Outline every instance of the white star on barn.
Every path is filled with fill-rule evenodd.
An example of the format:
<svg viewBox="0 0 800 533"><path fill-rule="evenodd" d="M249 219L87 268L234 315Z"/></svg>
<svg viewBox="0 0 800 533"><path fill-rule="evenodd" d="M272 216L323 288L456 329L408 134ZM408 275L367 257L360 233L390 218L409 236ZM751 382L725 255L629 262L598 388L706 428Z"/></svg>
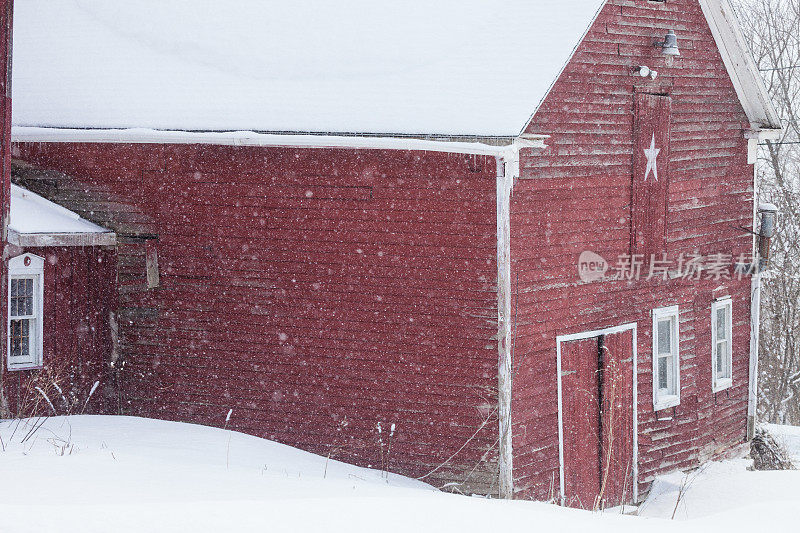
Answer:
<svg viewBox="0 0 800 533"><path fill-rule="evenodd" d="M655 135L653 132L650 148L643 150L647 159L647 165L644 179L646 182L652 169L655 181L658 181L657 170L657 157L662 149L656 149L655 144Z"/></svg>

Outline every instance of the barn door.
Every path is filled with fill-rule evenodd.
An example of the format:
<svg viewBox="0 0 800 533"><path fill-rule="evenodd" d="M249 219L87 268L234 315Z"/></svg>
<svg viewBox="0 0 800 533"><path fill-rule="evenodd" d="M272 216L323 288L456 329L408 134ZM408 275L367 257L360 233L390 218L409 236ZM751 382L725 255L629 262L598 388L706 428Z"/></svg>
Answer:
<svg viewBox="0 0 800 533"><path fill-rule="evenodd" d="M598 347L598 338L591 338L568 342L563 345L561 353L563 442L564 458L564 498L567 506L591 509L600 489L600 429Z"/></svg>
<svg viewBox="0 0 800 533"><path fill-rule="evenodd" d="M561 346L561 364L564 501L567 506L592 509L619 505L633 501L633 343L632 330L566 342Z"/></svg>
<svg viewBox="0 0 800 533"><path fill-rule="evenodd" d="M601 482L602 504L606 506L614 506L632 502L633 488L633 354L633 343L632 330L620 333L607 335L601 338L603 365L602 418L602 428L601 466L603 475Z"/></svg>

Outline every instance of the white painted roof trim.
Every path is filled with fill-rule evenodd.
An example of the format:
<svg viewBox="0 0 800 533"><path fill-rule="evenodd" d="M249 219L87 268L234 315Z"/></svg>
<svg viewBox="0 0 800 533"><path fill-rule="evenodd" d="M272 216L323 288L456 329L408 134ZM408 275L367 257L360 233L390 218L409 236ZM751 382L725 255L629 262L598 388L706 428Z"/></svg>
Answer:
<svg viewBox="0 0 800 533"><path fill-rule="evenodd" d="M779 116L770 98L729 0L699 0L700 4L740 101L754 130L764 132L761 139L772 138L782 130Z"/></svg>
<svg viewBox="0 0 800 533"><path fill-rule="evenodd" d="M444 152L494 156L504 158L522 148L545 148L545 135L526 136L510 140L504 145L493 145L477 142L442 141L410 138L281 134L261 133L249 131L211 132L171 131L136 128L132 129L71 129L13 126L12 131L12 142L64 142L205 144L245 146L320 148L382 149L397 150Z"/></svg>
<svg viewBox="0 0 800 533"><path fill-rule="evenodd" d="M115 246L117 243L115 232L62 233L19 233L18 231L8 228L7 240L8 244L25 248L32 247L59 247L82 246Z"/></svg>

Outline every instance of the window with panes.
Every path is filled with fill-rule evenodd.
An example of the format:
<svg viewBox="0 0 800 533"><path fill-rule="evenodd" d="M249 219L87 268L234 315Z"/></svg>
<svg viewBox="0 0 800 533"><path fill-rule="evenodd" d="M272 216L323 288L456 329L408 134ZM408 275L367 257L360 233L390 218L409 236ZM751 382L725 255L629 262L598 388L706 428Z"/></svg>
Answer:
<svg viewBox="0 0 800 533"><path fill-rule="evenodd" d="M679 351L679 310L677 306L653 310L653 383L654 405L656 410L678 405L680 401L680 374Z"/></svg>
<svg viewBox="0 0 800 533"><path fill-rule="evenodd" d="M9 260L7 335L8 342L7 349L8 369L13 370L39 367L42 363L42 347L43 293L42 289L43 271L43 259L31 254L26 254Z"/></svg>
<svg viewBox="0 0 800 533"><path fill-rule="evenodd" d="M732 303L730 299L716 301L712 306L712 387L715 392L722 390L732 385Z"/></svg>

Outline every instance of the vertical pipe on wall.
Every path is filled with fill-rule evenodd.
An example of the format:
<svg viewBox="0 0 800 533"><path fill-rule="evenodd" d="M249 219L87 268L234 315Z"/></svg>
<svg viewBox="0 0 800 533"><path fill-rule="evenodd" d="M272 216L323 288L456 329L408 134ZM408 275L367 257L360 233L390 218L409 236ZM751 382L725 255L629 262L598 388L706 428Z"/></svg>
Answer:
<svg viewBox="0 0 800 533"><path fill-rule="evenodd" d="M760 332L760 316L762 281L762 272L769 257L769 239L773 236L775 229L775 215L777 208L770 204L761 204L759 185L755 166L753 166L753 185L754 193L753 222L755 230L753 235L752 256L751 298L750 302L751 308L750 325L751 329L748 386L748 403L747 412L746 435L748 441L754 437L757 421L758 376Z"/></svg>
<svg viewBox="0 0 800 533"><path fill-rule="evenodd" d="M498 156L497 163L496 202L497 233L498 307L498 407L499 429L499 497L508 499L513 498L513 467L511 409L512 387L511 334L510 320L511 316L511 279L510 256L510 196L513 179L506 170L506 161Z"/></svg>
<svg viewBox="0 0 800 533"><path fill-rule="evenodd" d="M751 282L751 326L750 349L749 372L748 402L747 417L747 437L748 441L752 439L755 433L758 386L758 370L760 327L761 278L761 274L758 270L752 275ZM756 261L755 268L759 268Z"/></svg>

